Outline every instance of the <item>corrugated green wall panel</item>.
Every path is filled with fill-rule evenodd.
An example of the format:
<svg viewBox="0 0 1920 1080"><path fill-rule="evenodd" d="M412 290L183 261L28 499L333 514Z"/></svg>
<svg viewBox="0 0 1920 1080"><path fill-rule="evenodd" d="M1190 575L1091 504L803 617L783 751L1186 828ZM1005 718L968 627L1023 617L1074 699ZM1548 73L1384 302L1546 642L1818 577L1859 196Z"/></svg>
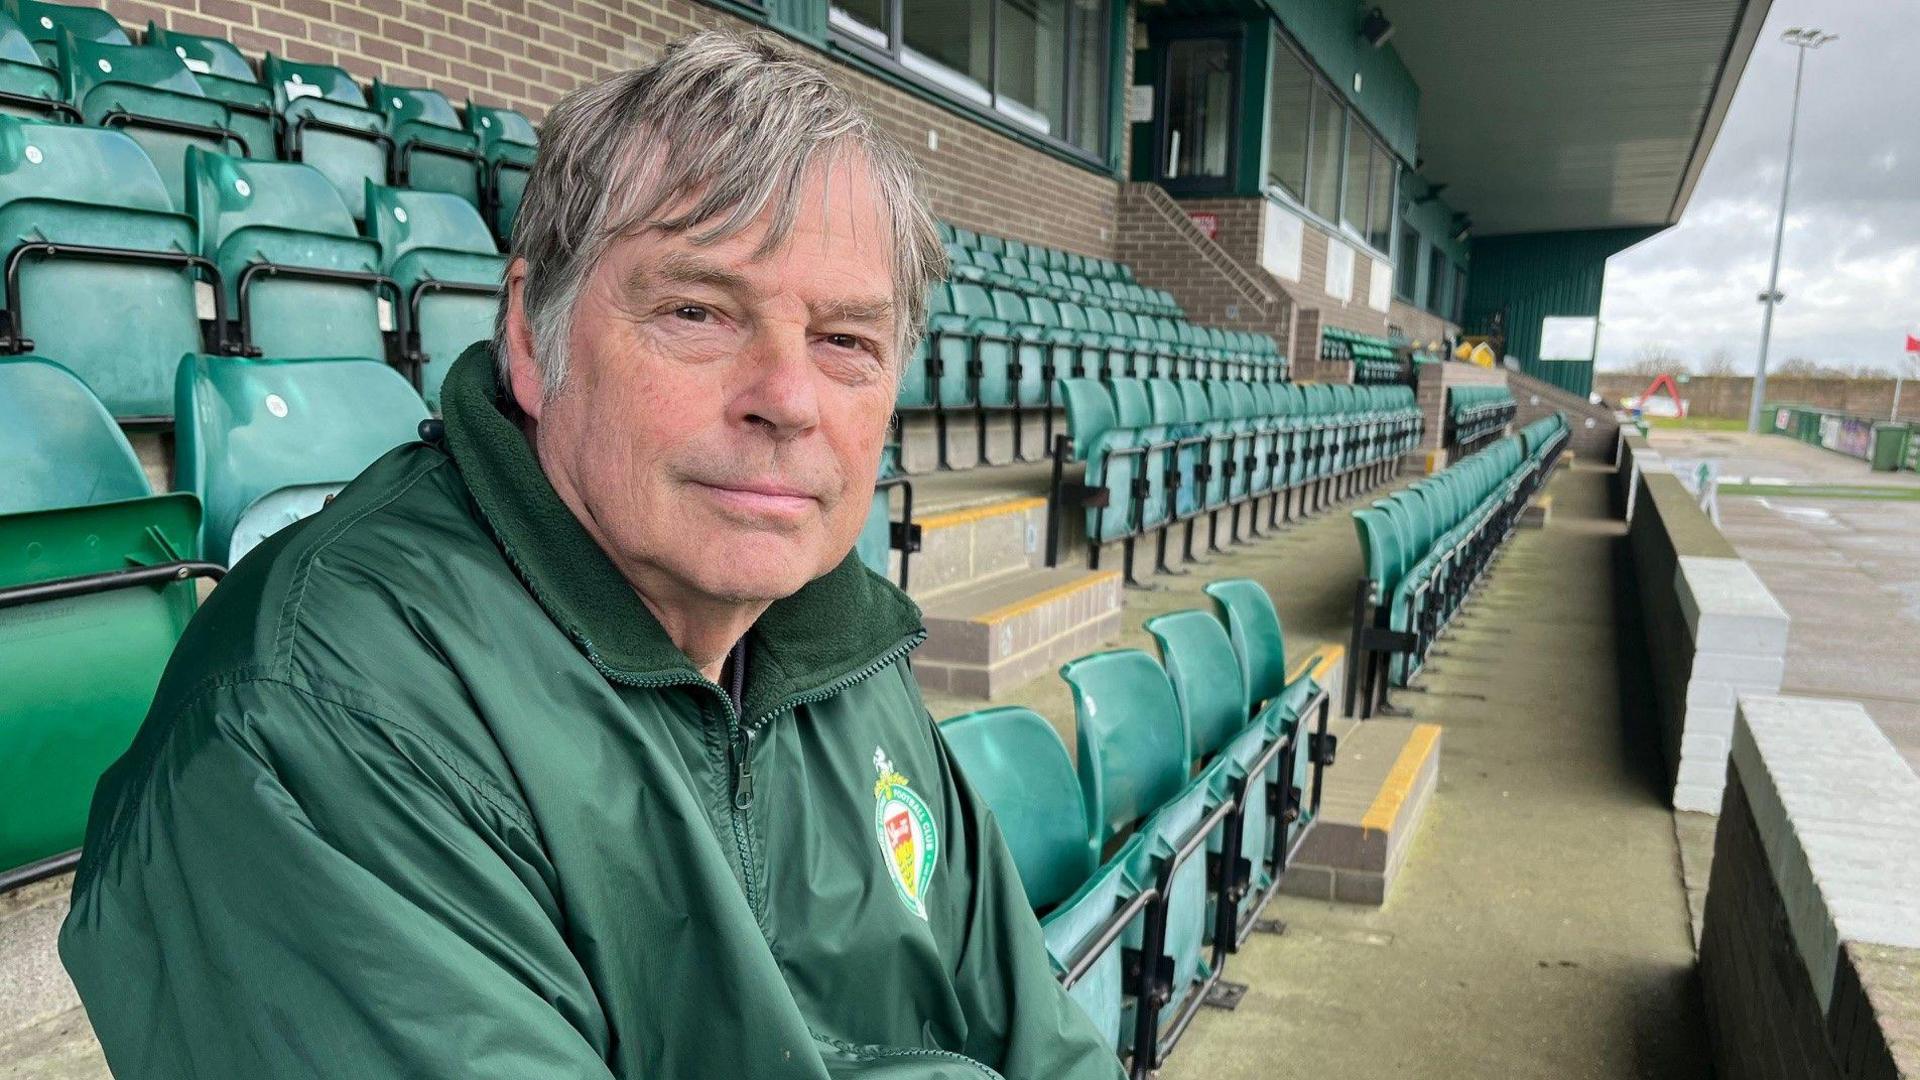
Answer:
<svg viewBox="0 0 1920 1080"><path fill-rule="evenodd" d="M1529 374L1537 374L1542 320L1550 316L1596 316L1599 310L1607 257L1661 231L1657 228L1627 228L1510 235L1475 239L1470 242L1471 266L1463 326L1468 335L1492 333L1496 313L1503 316L1507 355L1515 357Z"/></svg>

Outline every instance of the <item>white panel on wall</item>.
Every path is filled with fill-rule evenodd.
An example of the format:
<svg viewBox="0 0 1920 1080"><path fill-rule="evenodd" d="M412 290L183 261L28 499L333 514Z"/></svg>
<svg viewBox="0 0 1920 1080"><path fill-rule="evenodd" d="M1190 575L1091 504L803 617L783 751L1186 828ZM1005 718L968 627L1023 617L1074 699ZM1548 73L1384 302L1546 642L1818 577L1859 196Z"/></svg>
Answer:
<svg viewBox="0 0 1920 1080"><path fill-rule="evenodd" d="M1355 253L1353 248L1338 240L1329 238L1325 282L1325 292L1344 303L1349 302L1352 296Z"/></svg>
<svg viewBox="0 0 1920 1080"><path fill-rule="evenodd" d="M1370 262L1371 267L1369 287L1369 307L1381 312L1387 312L1390 306L1393 273L1390 265L1381 260L1375 259Z"/></svg>
<svg viewBox="0 0 1920 1080"><path fill-rule="evenodd" d="M1304 223L1298 215L1281 205L1268 201L1264 207L1265 217L1260 256L1262 268L1279 278L1296 282L1300 280L1304 239Z"/></svg>

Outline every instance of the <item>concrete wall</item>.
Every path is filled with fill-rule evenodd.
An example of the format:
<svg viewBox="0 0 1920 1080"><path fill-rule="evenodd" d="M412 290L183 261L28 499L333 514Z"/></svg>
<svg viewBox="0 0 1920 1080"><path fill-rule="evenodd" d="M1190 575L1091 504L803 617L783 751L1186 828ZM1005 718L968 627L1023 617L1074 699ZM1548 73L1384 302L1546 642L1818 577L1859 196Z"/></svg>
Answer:
<svg viewBox="0 0 1920 1080"><path fill-rule="evenodd" d="M1920 1077L1920 832L1920 781L1856 703L1757 696L1741 699L1726 776L1726 800L1718 823L1700 952L1700 971L1717 1071L1721 1080L1883 1080Z"/></svg>
<svg viewBox="0 0 1920 1080"><path fill-rule="evenodd" d="M103 5L133 30L143 30L150 18L171 29L226 37L255 59L268 50L301 61L339 64L364 83L372 79L437 88L453 99L516 107L538 120L562 94L585 81L651 61L671 41L706 27L749 28L750 23L692 0L167 0L158 3L109 0ZM826 54L831 69L921 161L934 211L961 226L1112 259L1118 181L1024 145Z"/></svg>
<svg viewBox="0 0 1920 1080"><path fill-rule="evenodd" d="M1519 372L1508 371L1508 384L1516 402L1515 427L1521 427L1554 412L1566 413L1571 429L1570 449L1579 457L1597 462L1612 462L1619 440L1619 424L1610 408L1593 405L1585 398Z"/></svg>
<svg viewBox="0 0 1920 1080"><path fill-rule="evenodd" d="M1628 441L1635 444L1624 466L1634 473L1628 551L1648 649L1650 679L1675 809L1719 813L1737 694L1777 692L1783 679L1788 615L1702 511L1677 478L1659 468L1637 438Z"/></svg>
<svg viewBox="0 0 1920 1080"><path fill-rule="evenodd" d="M1768 402L1808 405L1877 418L1887 418L1893 402L1894 380L1829 378L1813 379L1769 377L1767 395ZM1695 376L1679 387L1694 416L1744 419L1748 414L1752 378L1744 376ZM1652 380L1645 376L1601 373L1596 375L1594 389L1610 402L1641 394ZM1902 390L1900 417L1920 422L1920 382L1909 381Z"/></svg>

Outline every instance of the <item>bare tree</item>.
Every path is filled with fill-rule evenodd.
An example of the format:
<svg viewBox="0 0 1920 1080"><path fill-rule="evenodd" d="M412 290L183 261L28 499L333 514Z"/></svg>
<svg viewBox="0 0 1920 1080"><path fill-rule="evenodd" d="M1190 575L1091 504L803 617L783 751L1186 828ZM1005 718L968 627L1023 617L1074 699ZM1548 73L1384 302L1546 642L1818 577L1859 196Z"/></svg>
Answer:
<svg viewBox="0 0 1920 1080"><path fill-rule="evenodd" d="M1618 371L1625 374L1651 378L1663 374L1682 374L1690 371L1689 364L1664 343L1644 343L1636 349L1631 360Z"/></svg>
<svg viewBox="0 0 1920 1080"><path fill-rule="evenodd" d="M1725 345L1717 347L1710 353L1701 370L1700 375L1712 377L1729 377L1738 375L1729 349Z"/></svg>
<svg viewBox="0 0 1920 1080"><path fill-rule="evenodd" d="M1796 378L1817 378L1825 374L1825 369L1805 357L1791 357L1774 368L1770 374L1777 377Z"/></svg>

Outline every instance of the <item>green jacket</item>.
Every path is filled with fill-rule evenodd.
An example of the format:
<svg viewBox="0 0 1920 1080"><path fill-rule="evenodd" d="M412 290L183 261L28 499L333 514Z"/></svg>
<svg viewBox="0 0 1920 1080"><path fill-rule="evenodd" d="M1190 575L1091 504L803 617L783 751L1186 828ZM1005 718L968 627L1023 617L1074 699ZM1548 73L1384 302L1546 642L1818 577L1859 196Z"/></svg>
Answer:
<svg viewBox="0 0 1920 1080"><path fill-rule="evenodd" d="M1056 983L1038 928L995 823L956 771L904 660L925 634L913 602L852 558L765 612L748 637L744 709L695 671L547 484L525 439L499 409L490 357L476 346L448 374L444 444L410 444L385 455L317 515L276 535L223 581L185 633L133 748L102 778L60 950L119 1077L806 1078L1118 1077L1118 1060Z"/></svg>

